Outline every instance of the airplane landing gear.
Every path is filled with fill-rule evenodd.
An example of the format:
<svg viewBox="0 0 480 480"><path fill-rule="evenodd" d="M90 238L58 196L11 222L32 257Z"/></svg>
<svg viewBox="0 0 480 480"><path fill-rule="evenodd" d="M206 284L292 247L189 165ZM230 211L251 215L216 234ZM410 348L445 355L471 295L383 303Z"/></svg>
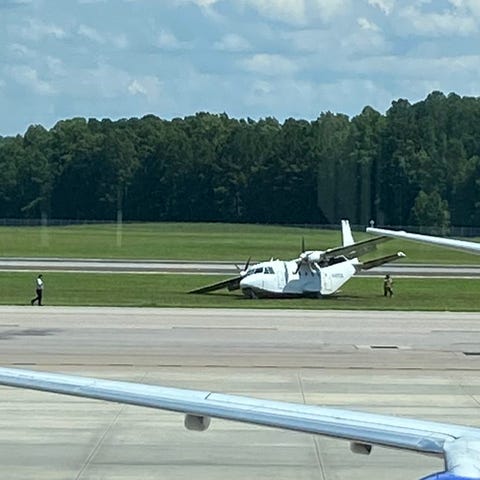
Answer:
<svg viewBox="0 0 480 480"><path fill-rule="evenodd" d="M258 298L256 294L252 289L248 288L248 289L243 290L243 293L247 298L252 299L256 299Z"/></svg>

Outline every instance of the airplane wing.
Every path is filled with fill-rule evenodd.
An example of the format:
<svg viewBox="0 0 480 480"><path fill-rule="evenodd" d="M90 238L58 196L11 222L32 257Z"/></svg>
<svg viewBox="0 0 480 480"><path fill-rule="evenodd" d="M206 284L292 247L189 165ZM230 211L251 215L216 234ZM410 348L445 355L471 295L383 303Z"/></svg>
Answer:
<svg viewBox="0 0 480 480"><path fill-rule="evenodd" d="M210 417L327 436L352 441L351 450L357 453L369 454L373 445L402 449L444 457L450 479L480 479L480 429L470 427L338 409L274 401L203 391L189 390L142 384L7 368L0 368L0 385L23 388L166 410L186 414L185 425L188 429L201 431L208 429Z"/></svg>
<svg viewBox="0 0 480 480"><path fill-rule="evenodd" d="M387 236L380 236L376 237L357 242L349 245L336 247L329 249L324 252L324 258L326 259L331 258L342 255L349 259L351 259L359 257L374 250L375 250L377 244L390 240Z"/></svg>
<svg viewBox="0 0 480 480"><path fill-rule="evenodd" d="M370 227L365 230L369 233L378 234L394 238L410 240L446 247L471 253L480 254L480 243L433 236L411 233L403 231L397 231Z"/></svg>
<svg viewBox="0 0 480 480"><path fill-rule="evenodd" d="M240 282L243 277L242 276L238 276L226 280L205 286L189 291L188 293L196 294L200 294L207 293L225 288L226 288L230 291L237 290L240 288Z"/></svg>

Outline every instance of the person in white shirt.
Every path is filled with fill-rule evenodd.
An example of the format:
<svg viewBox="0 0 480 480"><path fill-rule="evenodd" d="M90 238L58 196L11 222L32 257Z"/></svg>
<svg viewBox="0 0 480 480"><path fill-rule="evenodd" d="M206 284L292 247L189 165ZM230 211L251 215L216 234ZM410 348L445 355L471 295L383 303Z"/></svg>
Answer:
<svg viewBox="0 0 480 480"><path fill-rule="evenodd" d="M42 301L44 285L43 278L42 274L39 274L36 280L36 296L35 298L31 300L31 305L33 306L35 302L38 302L38 306L42 306Z"/></svg>

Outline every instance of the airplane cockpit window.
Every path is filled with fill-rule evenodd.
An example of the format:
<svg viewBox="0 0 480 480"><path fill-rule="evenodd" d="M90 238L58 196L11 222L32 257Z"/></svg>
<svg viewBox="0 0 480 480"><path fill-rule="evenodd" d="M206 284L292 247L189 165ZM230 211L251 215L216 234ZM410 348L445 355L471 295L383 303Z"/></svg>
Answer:
<svg viewBox="0 0 480 480"><path fill-rule="evenodd" d="M254 274L258 274L262 273L269 274L273 274L274 272L272 267L256 267L258 268L253 268L249 269L246 273L246 277L247 276Z"/></svg>

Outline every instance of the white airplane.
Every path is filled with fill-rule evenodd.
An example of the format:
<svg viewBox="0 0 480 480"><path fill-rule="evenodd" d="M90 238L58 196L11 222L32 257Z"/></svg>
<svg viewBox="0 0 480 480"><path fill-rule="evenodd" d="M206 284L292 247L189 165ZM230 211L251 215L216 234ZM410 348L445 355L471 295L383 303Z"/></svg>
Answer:
<svg viewBox="0 0 480 480"><path fill-rule="evenodd" d="M411 451L444 458L446 470L423 478L422 480L480 480L480 428L412 419L300 404L272 401L205 391L199 391L75 376L0 367L0 385L30 389L166 410L185 414L184 425L189 430L204 431L209 428L211 417L349 440L352 453L369 455L374 445Z"/></svg>
<svg viewBox="0 0 480 480"><path fill-rule="evenodd" d="M370 227L365 229L368 233L377 234L394 238L410 240L429 244L441 246L467 252L476 254L480 254L480 243L462 240L419 234L411 233L403 231L399 231Z"/></svg>
<svg viewBox="0 0 480 480"><path fill-rule="evenodd" d="M244 295L250 298L271 297L290 297L307 296L318 297L331 295L358 272L376 267L388 262L404 257L404 253L400 252L365 262L359 262L359 257L375 249L377 244L389 240L385 235L357 242L354 241L348 220L342 220L342 246L337 247L322 251L318 250L306 251L302 244L302 252L298 258L289 261L273 260L259 263L250 267L248 260L244 269L240 271L239 276L193 290L189 293L206 293L226 288L230 291L241 289Z"/></svg>

